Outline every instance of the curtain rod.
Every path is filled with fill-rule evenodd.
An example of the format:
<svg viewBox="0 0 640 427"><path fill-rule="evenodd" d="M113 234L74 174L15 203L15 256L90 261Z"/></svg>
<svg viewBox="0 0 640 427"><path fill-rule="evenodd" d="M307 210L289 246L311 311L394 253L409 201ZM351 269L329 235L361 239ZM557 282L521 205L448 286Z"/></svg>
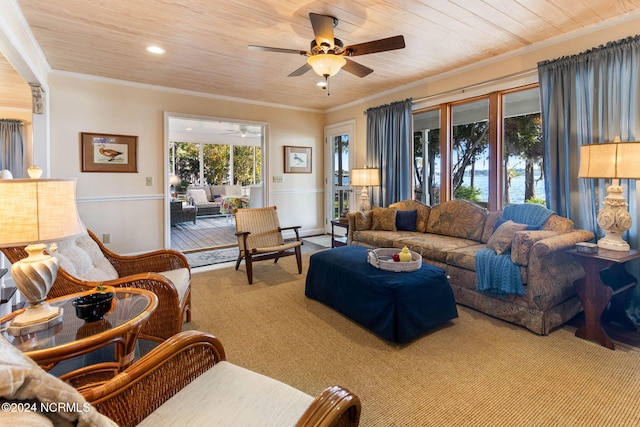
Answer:
<svg viewBox="0 0 640 427"><path fill-rule="evenodd" d="M412 103L418 103L422 102L438 97L445 95L457 93L463 93L466 91L488 85L518 77L526 76L530 74L537 73L537 68L533 68L492 79L470 85L461 88L453 89L413 100Z"/></svg>

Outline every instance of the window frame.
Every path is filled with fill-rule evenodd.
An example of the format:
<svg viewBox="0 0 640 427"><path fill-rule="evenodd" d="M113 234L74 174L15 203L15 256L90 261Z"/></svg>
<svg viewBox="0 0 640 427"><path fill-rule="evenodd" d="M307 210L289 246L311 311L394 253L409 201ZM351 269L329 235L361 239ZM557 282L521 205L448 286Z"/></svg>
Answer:
<svg viewBox="0 0 640 427"><path fill-rule="evenodd" d="M451 161L453 152L452 129L453 122L452 111L454 106L468 103L487 98L489 102L489 139L488 143L489 157L489 173L488 188L489 194L486 208L492 211L504 209L504 174L502 168L502 163L504 148L503 110L503 98L506 94L538 88L538 82L500 90L421 108L415 109L411 115L415 115L440 109L440 202L453 200L452 166ZM412 194L415 194L415 187L412 180ZM412 154L414 148L412 139Z"/></svg>

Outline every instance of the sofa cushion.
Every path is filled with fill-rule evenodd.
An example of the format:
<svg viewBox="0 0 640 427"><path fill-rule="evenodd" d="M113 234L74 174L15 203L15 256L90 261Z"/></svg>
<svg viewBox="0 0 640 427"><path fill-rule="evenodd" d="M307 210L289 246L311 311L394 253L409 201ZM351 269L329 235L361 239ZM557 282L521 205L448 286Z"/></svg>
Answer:
<svg viewBox="0 0 640 427"><path fill-rule="evenodd" d="M373 209L372 225L371 229L374 230L393 231L397 231L396 224L396 209L392 208L381 208L377 207Z"/></svg>
<svg viewBox="0 0 640 427"><path fill-rule="evenodd" d="M453 200L442 204L432 207L429 216L426 232L472 240L481 241L487 214L487 210L464 200Z"/></svg>
<svg viewBox="0 0 640 427"><path fill-rule="evenodd" d="M65 240L58 243L58 250L52 254L59 260L59 265L68 273L73 276L84 281L99 282L116 279L119 277L118 273L102 252L97 243L87 234L84 234L75 238Z"/></svg>
<svg viewBox="0 0 640 427"><path fill-rule="evenodd" d="M527 224L521 224L508 220L499 226L493 234L487 243L487 248L494 250L499 255L506 252L511 248L513 239L516 232L524 230L527 228Z"/></svg>
<svg viewBox="0 0 640 427"><path fill-rule="evenodd" d="M446 257L446 264L456 266L467 270L474 271L476 270L475 260L475 256L478 251L486 247L486 244L474 244L476 245L465 246L455 249L448 251Z"/></svg>
<svg viewBox="0 0 640 427"><path fill-rule="evenodd" d="M552 230L559 234L564 234L569 232L574 229L574 225L573 221L567 218L560 216L556 214L552 214L549 218L542 229L548 230Z"/></svg>
<svg viewBox="0 0 640 427"><path fill-rule="evenodd" d="M390 231L368 230L363 230L353 232L353 240L364 246L372 246L380 248L390 248L394 247L394 243L400 239L408 237L417 234L416 232L400 231Z"/></svg>
<svg viewBox="0 0 640 427"><path fill-rule="evenodd" d="M295 426L307 409L313 403L314 398L284 383L238 366L223 360L191 382L177 394L163 404L141 422L138 426L183 425L228 427L245 426Z"/></svg>
<svg viewBox="0 0 640 427"><path fill-rule="evenodd" d="M431 207L424 204L415 200L409 199L394 203L388 206L391 208L395 208L399 211L406 210L417 210L416 231L421 232L426 232L428 219L431 209Z"/></svg>
<svg viewBox="0 0 640 427"><path fill-rule="evenodd" d="M398 210L396 213L396 226L397 230L406 231L416 231L417 210Z"/></svg>
<svg viewBox="0 0 640 427"><path fill-rule="evenodd" d="M47 373L28 357L10 343L0 335L0 355L2 355L0 363L0 400L7 400L19 403L27 403L37 411L22 418L20 413L13 413L5 411L0 411L0 425L44 425L69 426L76 425L80 427L97 426L117 426L114 422L96 411L75 388L56 377ZM55 411L40 410L47 405L55 405Z"/></svg>
<svg viewBox="0 0 640 427"><path fill-rule="evenodd" d="M483 243L487 243L489 239L495 230L497 222L501 219L503 211L489 211L486 218L481 240Z"/></svg>
<svg viewBox="0 0 640 427"><path fill-rule="evenodd" d="M367 211L359 211L355 213L355 231L370 230L372 227L373 210L369 210Z"/></svg>
<svg viewBox="0 0 640 427"><path fill-rule="evenodd" d="M401 248L405 246L414 251L420 253L426 260L446 263L447 253L451 250L468 246L476 245L479 243L473 240L435 234L403 232L408 234L395 240L392 247Z"/></svg>

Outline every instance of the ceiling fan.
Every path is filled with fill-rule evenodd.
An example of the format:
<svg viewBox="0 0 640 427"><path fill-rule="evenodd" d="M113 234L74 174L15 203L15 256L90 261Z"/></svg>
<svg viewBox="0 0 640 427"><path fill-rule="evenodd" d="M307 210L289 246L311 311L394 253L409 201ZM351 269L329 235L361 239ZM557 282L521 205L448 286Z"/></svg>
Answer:
<svg viewBox="0 0 640 427"><path fill-rule="evenodd" d="M253 137L259 137L262 133L260 128L252 126L241 125L236 129L230 129L226 132L221 135L230 135L239 136L243 138L248 136Z"/></svg>
<svg viewBox="0 0 640 427"><path fill-rule="evenodd" d="M300 76L312 69L319 75L325 77L325 81L342 69L359 77L364 77L373 72L373 70L348 58L350 57L405 48L404 36L400 35L383 39L353 45L345 47L340 39L335 38L333 28L338 25L338 19L332 16L309 13L310 19L315 37L311 42L309 51L249 45L249 49L254 50L283 53L290 53L308 56L307 63L288 75L289 77Z"/></svg>

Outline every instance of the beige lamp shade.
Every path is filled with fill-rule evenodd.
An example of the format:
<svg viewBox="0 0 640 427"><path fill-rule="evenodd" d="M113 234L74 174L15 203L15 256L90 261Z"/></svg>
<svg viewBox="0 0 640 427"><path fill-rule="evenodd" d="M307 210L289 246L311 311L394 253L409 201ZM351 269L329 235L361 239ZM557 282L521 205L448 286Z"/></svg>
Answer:
<svg viewBox="0 0 640 427"><path fill-rule="evenodd" d="M585 145L580 146L580 161L578 174L578 178L600 178L623 179L640 179L640 142L614 142Z"/></svg>
<svg viewBox="0 0 640 427"><path fill-rule="evenodd" d="M58 241L71 237L82 234L84 230L78 214L76 203L76 181L61 179L13 179L11 180L0 180L0 238L0 247L22 246L37 243L46 243Z"/></svg>
<svg viewBox="0 0 640 427"><path fill-rule="evenodd" d="M356 186L376 186L380 185L379 170L378 168L363 168L361 169L352 169L351 174L351 185Z"/></svg>

